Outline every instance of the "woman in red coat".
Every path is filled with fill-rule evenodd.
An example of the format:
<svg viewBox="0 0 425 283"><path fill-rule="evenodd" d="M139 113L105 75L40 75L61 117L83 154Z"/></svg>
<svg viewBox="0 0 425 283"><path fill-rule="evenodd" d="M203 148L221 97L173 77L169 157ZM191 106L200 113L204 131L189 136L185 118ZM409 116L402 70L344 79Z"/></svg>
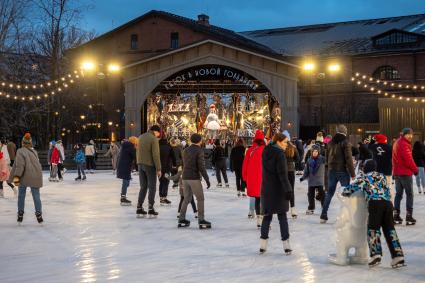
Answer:
<svg viewBox="0 0 425 283"><path fill-rule="evenodd" d="M247 188L247 195L255 198L255 208L257 216L257 227L260 228L261 227L262 219L260 208L261 185L262 181L262 156L265 145L264 134L261 130L257 130L254 139L253 144L247 151L245 155L242 171L242 179L246 182Z"/></svg>

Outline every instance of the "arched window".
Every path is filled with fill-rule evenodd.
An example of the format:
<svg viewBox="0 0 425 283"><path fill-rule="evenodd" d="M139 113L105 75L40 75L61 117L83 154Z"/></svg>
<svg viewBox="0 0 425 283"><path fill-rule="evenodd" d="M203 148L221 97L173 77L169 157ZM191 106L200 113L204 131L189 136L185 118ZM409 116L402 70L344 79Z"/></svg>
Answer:
<svg viewBox="0 0 425 283"><path fill-rule="evenodd" d="M393 66L386 66L381 66L377 68L373 74L373 76L375 79L386 80L393 80L400 79L400 76L398 70L392 67Z"/></svg>

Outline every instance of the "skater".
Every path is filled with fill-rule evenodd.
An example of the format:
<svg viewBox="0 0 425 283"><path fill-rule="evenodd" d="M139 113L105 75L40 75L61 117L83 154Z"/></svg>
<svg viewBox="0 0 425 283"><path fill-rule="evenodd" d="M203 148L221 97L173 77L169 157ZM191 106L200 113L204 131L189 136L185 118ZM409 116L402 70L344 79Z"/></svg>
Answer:
<svg viewBox="0 0 425 283"><path fill-rule="evenodd" d="M182 163L182 146L180 140L176 138L171 138L170 143L171 147L173 148L174 154L176 161L176 169L174 170L172 170L172 175L176 175L179 171L182 171L182 167L181 169ZM178 188L179 186L179 181L178 179L175 181L173 181L173 185L172 188Z"/></svg>
<svg viewBox="0 0 425 283"><path fill-rule="evenodd" d="M413 130L410 128L404 128L399 139L395 143L393 146L392 158L393 174L395 181L396 194L394 202L394 220L396 224L402 224L403 220L400 216L400 205L404 191L406 194L406 225L413 225L417 222L413 217L413 180L412 175L417 175L419 171L413 159L412 152L412 147L411 143L413 138Z"/></svg>
<svg viewBox="0 0 425 283"><path fill-rule="evenodd" d="M93 140L90 140L88 145L86 145L85 149L86 163L87 167L87 171L92 174L94 173L95 167L95 156L96 152Z"/></svg>
<svg viewBox="0 0 425 283"><path fill-rule="evenodd" d="M177 217L179 220L181 208L184 200L184 190L182 178L183 169L182 165L175 175L169 177L169 181L170 180L174 182L177 182L179 187L180 201L179 201ZM196 204L194 199L192 196L191 204L195 218L198 218L198 214Z"/></svg>
<svg viewBox="0 0 425 283"><path fill-rule="evenodd" d="M51 180L53 175L52 168L53 170L51 162L52 154L54 149L55 143L55 141L51 141L50 143L49 141L49 148L47 154L47 162L49 166L50 174L49 181L53 181Z"/></svg>
<svg viewBox="0 0 425 283"><path fill-rule="evenodd" d="M140 189L138 199L137 210L136 212L138 216L144 216L147 214L152 217L156 217L158 214L154 208L156 189L156 184L157 178L161 177L162 173L161 170L161 166L159 144L158 138L160 137L161 130L158 125L153 125L149 131L139 136L137 150L137 162L139 173ZM148 201L148 213L144 210L143 205L148 192L149 190Z"/></svg>
<svg viewBox="0 0 425 283"><path fill-rule="evenodd" d="M261 203L260 199L261 193L262 171L262 159L263 151L265 146L264 135L263 131L257 129L254 139L253 144L246 152L243 164L242 173L243 180L246 182L247 188L247 196L255 198L255 210L257 217L257 228L261 228L262 219L261 206L260 208Z"/></svg>
<svg viewBox="0 0 425 283"><path fill-rule="evenodd" d="M10 171L10 167L11 163L9 153L5 141L0 140L0 152L2 155L3 156L2 159L5 164L5 165L2 170L6 170L5 168L7 167L7 171ZM0 185L0 198L4 198L3 183L5 180L7 184L13 191L15 197L17 194L17 190L12 182L8 182L7 179L9 178L1 178Z"/></svg>
<svg viewBox="0 0 425 283"><path fill-rule="evenodd" d="M424 147L422 143L418 141L416 141L413 146L412 154L416 165L418 167L419 173L415 176L416 178L416 182L418 190L418 192L420 195L423 191L425 195L425 174L424 170L425 158L425 151Z"/></svg>
<svg viewBox="0 0 425 283"><path fill-rule="evenodd" d="M326 154L326 163L328 166L328 190L326 194L320 219L322 224L326 223L328 219L327 213L332 199L336 190L337 183L340 182L342 186L348 186L350 182L350 176L353 181L355 179L355 173L352 155L352 146L347 139L347 129L345 125L338 125L336 129L336 134L328 144Z"/></svg>
<svg viewBox="0 0 425 283"><path fill-rule="evenodd" d="M360 176L350 185L343 189L342 196L348 196L357 191L362 191L368 203L368 226L367 235L370 254L369 266L372 267L381 263L382 255L382 248L380 239L381 233L381 227L391 254L392 259L391 266L394 268L404 266L404 255L394 226L393 211L393 206L391 202L390 189L387 183L384 175L376 171L376 161L369 159L364 162L363 167L363 172L360 172Z"/></svg>
<svg viewBox="0 0 425 283"><path fill-rule="evenodd" d="M52 167L50 176L49 181L54 182L59 182L58 175L59 168L58 167L59 162L60 158L60 154L59 149L55 146L53 149L51 156L51 161L50 159L51 165Z"/></svg>
<svg viewBox="0 0 425 283"><path fill-rule="evenodd" d="M83 147L82 144L78 144L77 146L76 144L76 153L74 159L76 163L77 168L78 176L75 180L76 181L82 180L86 180L86 175L84 171L84 168L86 160Z"/></svg>
<svg viewBox="0 0 425 283"><path fill-rule="evenodd" d="M297 213L295 207L295 195L294 191L295 181L295 175L296 171L295 167L296 161L297 163L299 159L299 155L295 145L290 142L290 136L289 132L285 130L283 134L288 137L289 142L285 152L288 167L288 178L291 185L292 191L292 196L290 200L291 209L290 207L290 209L292 218L294 219L297 218Z"/></svg>
<svg viewBox="0 0 425 283"><path fill-rule="evenodd" d="M261 227L260 248L260 253L266 252L270 226L274 214L277 214L280 226L281 238L283 242L283 250L286 255L290 255L292 251L289 241L289 228L286 214L289 207L289 201L291 198L291 185L288 179L287 163L284 151L287 149L289 138L282 133L278 133L273 136L273 140L264 149L262 161L262 175L263 173L262 183L261 200L264 216Z"/></svg>
<svg viewBox="0 0 425 283"><path fill-rule="evenodd" d="M204 195L201 180L201 175L207 183L207 189L210 189L210 184L209 177L205 168L204 152L201 147L202 141L202 137L198 134L192 134L190 140L192 144L183 151L183 168L182 179L184 194L184 199L182 204L178 223L178 227L187 227L191 224L186 218L186 211L188 205L192 200L194 194L196 198L198 207L198 223L200 229L207 229L211 228L211 223L205 220L204 209Z"/></svg>
<svg viewBox="0 0 425 283"><path fill-rule="evenodd" d="M10 170L6 160L2 151L0 151L0 181L2 185L3 183L3 182L8 180L10 175ZM3 198L4 196L3 187L1 184L0 191L0 198Z"/></svg>
<svg viewBox="0 0 425 283"><path fill-rule="evenodd" d="M30 133L26 133L22 140L22 147L17 152L15 161L10 176L9 181L19 187L18 204L18 215L17 220L20 224L23 220L24 210L25 204L26 188L30 186L35 208L35 215L38 223L43 223L42 210L42 205L40 197L40 189L43 185L42 169L37 152L33 149L32 140Z"/></svg>
<svg viewBox="0 0 425 283"><path fill-rule="evenodd" d="M303 143L301 139L295 139L295 145L299 155L299 157L295 165L296 169L296 175L303 175L303 170L304 166L303 161L305 159L301 158L304 156L304 152Z"/></svg>
<svg viewBox="0 0 425 283"><path fill-rule="evenodd" d="M105 153L105 157L109 157L111 158L111 162L114 176L116 173L117 163L119 151L120 149L118 145L115 141L112 141L108 150L106 154Z"/></svg>
<svg viewBox="0 0 425 283"><path fill-rule="evenodd" d="M10 161L10 165L13 166L15 160L16 152L16 144L9 138L7 142L7 148L9 156Z"/></svg>
<svg viewBox="0 0 425 283"><path fill-rule="evenodd" d="M322 208L324 201L324 192L325 170L325 158L320 155L320 147L316 145L312 146L312 152L311 156L305 165L304 172L303 176L300 179L300 183L307 179L308 181L308 208L306 212L307 215L313 215L315 208L315 196L317 190L317 200L321 201Z"/></svg>
<svg viewBox="0 0 425 283"><path fill-rule="evenodd" d="M235 172L236 182L237 193L238 197L246 197L245 188L246 184L245 183L242 179L242 170L243 162L245 155L245 149L246 151L244 144L243 139L239 138L237 142L235 147L232 148L230 156L230 168L231 172Z"/></svg>
<svg viewBox="0 0 425 283"><path fill-rule="evenodd" d="M176 167L176 160L172 146L168 142L165 136L163 136L159 143L160 156L161 166L161 176L159 179L159 187L160 205L169 205L172 203L167 199L168 193L169 179L166 177L171 175L172 169Z"/></svg>
<svg viewBox="0 0 425 283"><path fill-rule="evenodd" d="M56 143L55 147L58 149L59 153L59 160L57 166L57 171L59 179L59 181L63 181L63 175L65 174L66 170L63 164L65 159L65 153L63 145L61 140L58 140Z"/></svg>
<svg viewBox="0 0 425 283"><path fill-rule="evenodd" d="M127 199L126 194L127 196L127 190L130 184L132 166L136 157L136 146L138 142L138 138L133 136L128 139L123 141L121 147L118 158L117 167L117 178L122 179L122 183L120 199L120 204L123 206L131 206L131 201Z"/></svg>
<svg viewBox="0 0 425 283"><path fill-rule="evenodd" d="M216 175L217 181L218 182L217 187L220 188L222 187L222 183L221 174L222 174L224 179L226 188L230 187L229 186L227 175L227 172L226 157L224 148L221 146L220 141L221 140L217 139L215 141L215 147L212 154L212 164L215 168Z"/></svg>
<svg viewBox="0 0 425 283"><path fill-rule="evenodd" d="M394 199L395 193L394 186L392 186L392 147L387 144L387 137L382 134L378 134L374 136L376 142L368 147L371 152L373 160L375 160L377 167L376 171L384 175L386 179L387 184L391 190L391 200L394 204Z"/></svg>

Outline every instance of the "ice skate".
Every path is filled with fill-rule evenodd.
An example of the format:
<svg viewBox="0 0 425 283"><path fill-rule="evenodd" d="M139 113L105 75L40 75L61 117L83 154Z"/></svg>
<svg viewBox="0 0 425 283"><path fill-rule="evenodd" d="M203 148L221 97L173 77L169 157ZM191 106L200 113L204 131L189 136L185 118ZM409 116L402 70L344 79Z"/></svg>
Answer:
<svg viewBox="0 0 425 283"><path fill-rule="evenodd" d="M85 175L84 175L82 179L83 181L87 179Z"/></svg>
<svg viewBox="0 0 425 283"><path fill-rule="evenodd" d="M200 221L198 222L199 226L199 229L211 229L211 223L205 220Z"/></svg>
<svg viewBox="0 0 425 283"><path fill-rule="evenodd" d="M238 198L241 198L242 195L239 191L237 194Z"/></svg>
<svg viewBox="0 0 425 283"><path fill-rule="evenodd" d="M153 206L149 208L148 213L149 218L157 218L158 214L157 210L156 212L155 210Z"/></svg>
<svg viewBox="0 0 425 283"><path fill-rule="evenodd" d="M167 198L163 197L165 198L161 198L160 201L160 205L163 206L167 206L171 205L171 200L170 202Z"/></svg>
<svg viewBox="0 0 425 283"><path fill-rule="evenodd" d="M229 188L230 186L227 182L225 185L226 188Z"/></svg>
<svg viewBox="0 0 425 283"><path fill-rule="evenodd" d="M21 222L22 224L24 212L22 211L18 211L17 216L17 221L20 225Z"/></svg>
<svg viewBox="0 0 425 283"><path fill-rule="evenodd" d="M217 188L222 188L223 187L221 183L218 183L217 186Z"/></svg>
<svg viewBox="0 0 425 283"><path fill-rule="evenodd" d="M314 214L314 210L307 210L306 213L306 215L313 215Z"/></svg>
<svg viewBox="0 0 425 283"><path fill-rule="evenodd" d="M63 182L63 178L59 178L58 181L59 182Z"/></svg>
<svg viewBox="0 0 425 283"><path fill-rule="evenodd" d="M245 198L247 197L246 193L242 193L242 197Z"/></svg>
<svg viewBox="0 0 425 283"><path fill-rule="evenodd" d="M147 216L147 212L142 208L144 207L138 207L136 211L137 217L138 218L145 218Z"/></svg>
<svg viewBox="0 0 425 283"><path fill-rule="evenodd" d="M370 267L373 267L379 265L381 262L382 256L378 254L379 255L375 255L371 257L368 263L369 268Z"/></svg>
<svg viewBox="0 0 425 283"><path fill-rule="evenodd" d="M35 215L37 220L39 224L43 223L44 219L43 221L42 214L40 212L36 212Z"/></svg>
<svg viewBox="0 0 425 283"><path fill-rule="evenodd" d="M416 223L416 219L413 218L411 214L407 214L406 219L406 225L408 226L417 224Z"/></svg>
<svg viewBox="0 0 425 283"><path fill-rule="evenodd" d="M181 220L179 220L178 223L178 228L185 228L190 226L190 221L189 221L185 219Z"/></svg>
<svg viewBox="0 0 425 283"><path fill-rule="evenodd" d="M257 228L260 229L262 224L263 218L263 216L261 215L257 215Z"/></svg>
<svg viewBox="0 0 425 283"><path fill-rule="evenodd" d="M406 266L404 259L404 257L395 257L394 259L393 257L391 264L392 268L399 268L405 266Z"/></svg>
<svg viewBox="0 0 425 283"><path fill-rule="evenodd" d="M126 198L126 196L121 196L120 202L121 206L131 206L131 201Z"/></svg>
<svg viewBox="0 0 425 283"><path fill-rule="evenodd" d="M259 251L261 255L262 254L265 253L267 249L267 245L268 241L267 239L261 239L260 237L260 247Z"/></svg>
<svg viewBox="0 0 425 283"><path fill-rule="evenodd" d="M395 209L394 214L394 224L401 224L403 223L403 219L400 216L399 211L396 211Z"/></svg>
<svg viewBox="0 0 425 283"><path fill-rule="evenodd" d="M418 193L421 194L422 194L422 190L420 186L416 188L418 188Z"/></svg>
<svg viewBox="0 0 425 283"><path fill-rule="evenodd" d="M291 209L291 215L293 219L296 219L297 217L297 213L295 207L291 207L290 211Z"/></svg>
<svg viewBox="0 0 425 283"><path fill-rule="evenodd" d="M327 215L321 215L320 219L320 223L323 224L325 224L328 220L328 219Z"/></svg>
<svg viewBox="0 0 425 283"><path fill-rule="evenodd" d="M283 242L283 248L286 255L291 255L292 251L292 250L290 246L289 239L284 241Z"/></svg>
<svg viewBox="0 0 425 283"><path fill-rule="evenodd" d="M77 176L79 177L75 178L75 181L81 181L81 179L82 181L81 176Z"/></svg>
<svg viewBox="0 0 425 283"><path fill-rule="evenodd" d="M250 210L248 214L248 218L250 219L253 219L255 215L254 211Z"/></svg>

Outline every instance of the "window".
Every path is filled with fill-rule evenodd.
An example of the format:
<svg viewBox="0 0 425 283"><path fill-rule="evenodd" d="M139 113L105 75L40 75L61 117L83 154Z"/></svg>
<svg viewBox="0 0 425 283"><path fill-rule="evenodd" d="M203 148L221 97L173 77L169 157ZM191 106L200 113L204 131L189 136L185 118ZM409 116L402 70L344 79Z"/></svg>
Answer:
<svg viewBox="0 0 425 283"><path fill-rule="evenodd" d="M389 46L394 45L409 44L418 42L418 37L416 36L417 35L398 32L394 32L392 33L382 37L376 38L374 41L374 45L379 47L380 46Z"/></svg>
<svg viewBox="0 0 425 283"><path fill-rule="evenodd" d="M178 32L172 32L171 35L171 48L173 49L177 49L179 46L179 36Z"/></svg>
<svg viewBox="0 0 425 283"><path fill-rule="evenodd" d="M131 37L131 49L134 50L138 49L138 35L136 34L132 34Z"/></svg>
<svg viewBox="0 0 425 283"><path fill-rule="evenodd" d="M398 70L390 66L382 66L378 68L377 68L373 74L373 76L375 79L386 80L393 80L400 79L400 76Z"/></svg>

